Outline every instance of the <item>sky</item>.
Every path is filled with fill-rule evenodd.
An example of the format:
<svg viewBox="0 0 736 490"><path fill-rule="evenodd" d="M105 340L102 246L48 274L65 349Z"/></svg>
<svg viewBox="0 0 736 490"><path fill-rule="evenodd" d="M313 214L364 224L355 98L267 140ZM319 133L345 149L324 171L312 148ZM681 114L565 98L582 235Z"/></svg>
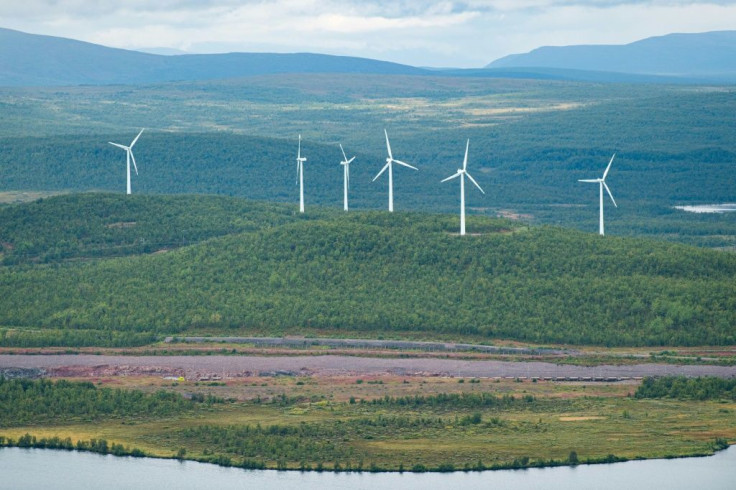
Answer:
<svg viewBox="0 0 736 490"><path fill-rule="evenodd" d="M459 1L391 0L79 0L0 0L0 26L32 33L72 38L113 47L132 49L167 48L191 53L240 52L310 52L364 57L428 67L481 67L505 55L526 52L539 46L582 44L624 44L648 37L677 32L688 33L736 29L736 1L714 0L471 0Z"/></svg>

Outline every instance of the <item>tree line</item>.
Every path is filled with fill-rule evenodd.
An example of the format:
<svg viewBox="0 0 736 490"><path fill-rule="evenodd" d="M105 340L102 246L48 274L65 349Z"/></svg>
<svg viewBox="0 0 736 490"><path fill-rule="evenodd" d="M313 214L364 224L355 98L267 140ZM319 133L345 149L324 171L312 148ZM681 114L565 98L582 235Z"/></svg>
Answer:
<svg viewBox="0 0 736 490"><path fill-rule="evenodd" d="M141 418L158 418L176 415L193 410L197 405L196 400L185 399L182 395L161 390L150 395L137 390L98 388L90 382L52 381L48 380L8 379L0 376L0 426L8 427L64 421L80 420L89 422L102 418L136 417ZM201 401L210 404L221 400L203 397Z"/></svg>
<svg viewBox="0 0 736 490"><path fill-rule="evenodd" d="M658 378L650 377L645 378L633 396L637 398L668 398L696 400L717 400L721 399L736 401L736 378L701 377L689 378L682 376L667 376Z"/></svg>

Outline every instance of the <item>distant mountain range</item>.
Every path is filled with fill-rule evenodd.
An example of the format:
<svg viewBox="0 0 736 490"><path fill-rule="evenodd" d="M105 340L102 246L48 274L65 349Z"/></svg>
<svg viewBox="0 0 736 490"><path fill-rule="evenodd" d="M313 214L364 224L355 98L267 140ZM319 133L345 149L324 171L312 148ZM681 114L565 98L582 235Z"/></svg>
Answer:
<svg viewBox="0 0 736 490"><path fill-rule="evenodd" d="M22 86L153 83L170 81L218 79L277 73L364 73L400 75L427 73L421 69L405 65L362 58L303 53L291 54L257 53L240 53L167 56L106 47L69 39L31 34L0 28L0 86Z"/></svg>
<svg viewBox="0 0 736 490"><path fill-rule="evenodd" d="M678 77L695 79L726 80L736 80L736 31L720 31L695 34L673 34L645 39L625 45L580 45L555 47L551 46L541 47L524 54L517 54L504 57L490 63L486 68L497 70L504 69L535 68L561 70L575 70L593 72L620 73L661 77Z"/></svg>
<svg viewBox="0 0 736 490"><path fill-rule="evenodd" d="M272 53L183 54L172 56L172 50L157 48L144 52L112 48L70 39L32 34L0 28L0 86L44 86L132 84L221 79L284 73L356 73L396 75L423 75L496 78L521 78L638 83L696 83L701 82L736 83L736 30L695 34L674 34L646 39L625 45L602 45L555 47L542 47L525 54L507 56L478 69L429 69L363 58L305 53L282 54Z"/></svg>

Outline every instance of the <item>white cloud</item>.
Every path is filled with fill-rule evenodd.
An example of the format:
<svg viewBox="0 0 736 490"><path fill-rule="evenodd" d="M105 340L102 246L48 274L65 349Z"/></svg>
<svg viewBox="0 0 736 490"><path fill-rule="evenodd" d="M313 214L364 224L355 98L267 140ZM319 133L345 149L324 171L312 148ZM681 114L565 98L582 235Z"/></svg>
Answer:
<svg viewBox="0 0 736 490"><path fill-rule="evenodd" d="M284 52L307 51L362 56L425 66L480 66L507 54L527 51L542 45L625 43L646 37L674 32L698 32L736 28L736 2L721 0L702 1L694 0L456 0L433 1L425 0L208 0L131 0L111 6L108 0L26 0L22 1L0 1L0 18L3 26L30 32L68 37L124 48L167 47L203 52L264 50Z"/></svg>

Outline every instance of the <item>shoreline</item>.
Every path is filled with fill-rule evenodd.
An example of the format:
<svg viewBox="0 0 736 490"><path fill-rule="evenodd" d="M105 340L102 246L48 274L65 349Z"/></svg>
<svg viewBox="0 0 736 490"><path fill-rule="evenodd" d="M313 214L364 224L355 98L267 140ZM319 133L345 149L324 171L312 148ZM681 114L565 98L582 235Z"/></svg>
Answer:
<svg viewBox="0 0 736 490"><path fill-rule="evenodd" d="M733 444L723 443L714 447L712 452L684 455L670 455L654 458L639 457L631 458L616 456L612 454L601 458L590 458L573 463L564 460L534 461L530 460L523 464L496 464L489 466L458 468L451 464L434 467L412 468L396 469L382 468L377 466L356 468L331 468L327 467L315 468L311 467L297 468L285 467L281 468L262 466L254 467L253 462L244 462L240 464L222 461L172 456L168 457L149 454L135 448L131 449L126 448L123 452L116 454L110 451L103 452L92 449L82 449L74 447L52 447L37 445L27 445L9 444L6 439L0 443L0 451L6 448L29 449L86 453L107 456L131 458L145 458L161 460L174 460L182 462L186 461L223 467L254 471L329 473L339 474L344 473L412 473L416 474L429 473L445 473L492 472L501 471L584 466L623 463L635 461L649 461L694 458L704 458L711 457L734 446Z"/></svg>

